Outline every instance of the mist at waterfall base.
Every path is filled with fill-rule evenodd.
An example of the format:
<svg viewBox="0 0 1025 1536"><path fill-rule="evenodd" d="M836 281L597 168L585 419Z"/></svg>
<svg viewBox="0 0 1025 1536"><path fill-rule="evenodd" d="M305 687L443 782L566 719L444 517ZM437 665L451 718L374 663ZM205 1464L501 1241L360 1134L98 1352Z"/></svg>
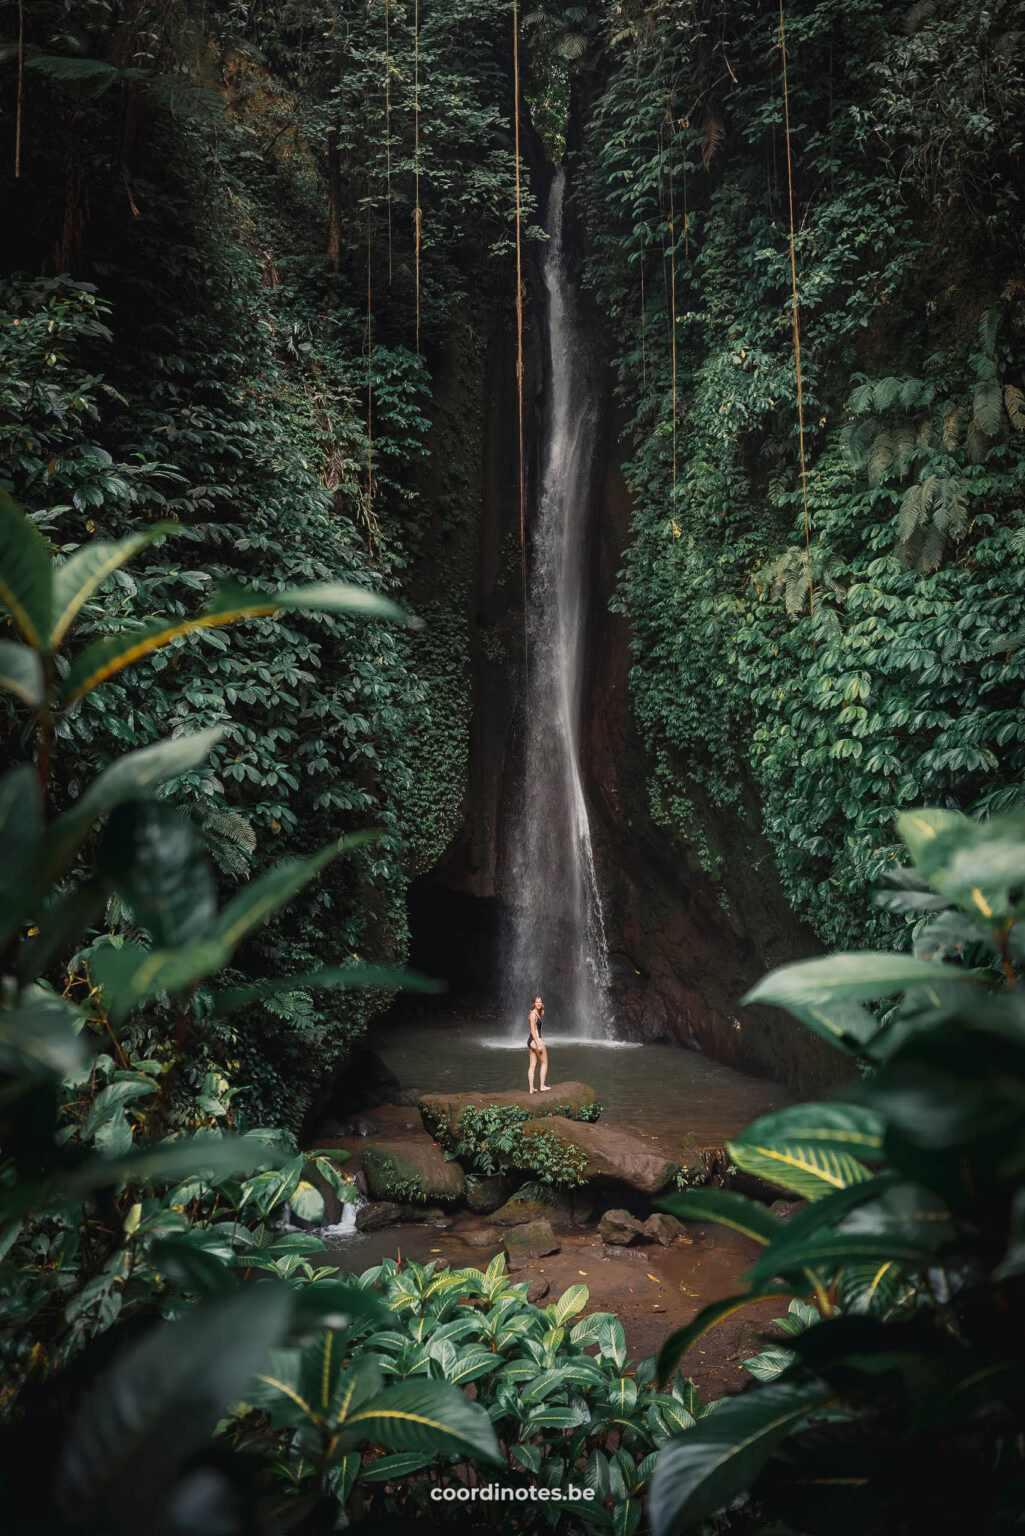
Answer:
<svg viewBox="0 0 1025 1536"><path fill-rule="evenodd" d="M543 423L543 453L536 518L532 532L526 620L527 661L523 703L523 781L513 819L506 896L510 920L503 967L503 1004L510 1044L525 1044L529 1008L536 993L546 999L546 1026L553 1037L613 1042L608 956L580 762L580 736L594 465L601 418L600 373L581 317L566 234L566 175L561 167L553 177L541 263L544 297L543 333L546 348L547 406Z"/></svg>

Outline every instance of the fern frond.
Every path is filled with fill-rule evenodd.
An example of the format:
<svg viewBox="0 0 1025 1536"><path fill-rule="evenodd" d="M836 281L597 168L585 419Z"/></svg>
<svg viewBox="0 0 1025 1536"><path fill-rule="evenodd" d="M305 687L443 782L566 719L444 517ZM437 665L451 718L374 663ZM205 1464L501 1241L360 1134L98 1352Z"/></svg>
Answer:
<svg viewBox="0 0 1025 1536"><path fill-rule="evenodd" d="M979 379L974 387L973 398L974 421L987 437L994 439L1000 435L1003 426L1004 416L1003 396L999 385L995 379Z"/></svg>
<svg viewBox="0 0 1025 1536"><path fill-rule="evenodd" d="M905 424L900 426L894 435L893 462L893 473L899 478L904 478L911 466L916 450L916 436L911 427Z"/></svg>
<svg viewBox="0 0 1025 1536"><path fill-rule="evenodd" d="M979 326L977 336L980 351L987 357L992 357L995 351L997 333L999 322L999 312L995 306L991 306L984 314Z"/></svg>
<svg viewBox="0 0 1025 1536"><path fill-rule="evenodd" d="M856 414L862 414L872 409L874 386L869 380L858 385L852 390L849 400L850 409Z"/></svg>
<svg viewBox="0 0 1025 1536"><path fill-rule="evenodd" d="M873 388L873 404L876 410L881 411L889 409L899 397L903 383L901 379L891 376L878 381Z"/></svg>
<svg viewBox="0 0 1025 1536"><path fill-rule="evenodd" d="M884 429L878 433L873 442L869 457L868 468L868 477L871 485L879 486L886 477L893 463L894 449L894 438L889 429Z"/></svg>
<svg viewBox="0 0 1025 1536"><path fill-rule="evenodd" d="M925 520L927 514L923 506L923 486L918 483L908 488L902 499L900 516L898 526L898 544L908 545Z"/></svg>
<svg viewBox="0 0 1025 1536"><path fill-rule="evenodd" d="M904 20L904 30L907 36L913 36L923 29L933 17L936 7L936 0L920 0L911 7Z"/></svg>
<svg viewBox="0 0 1025 1536"><path fill-rule="evenodd" d="M968 517L968 509L965 485L961 478L956 476L949 476L940 478L933 516L936 529L947 538L957 541L962 537L967 527Z"/></svg>
<svg viewBox="0 0 1025 1536"><path fill-rule="evenodd" d="M708 170L715 156L723 146L725 139L725 124L718 110L713 105L706 113L702 127L702 163L704 168Z"/></svg>
<svg viewBox="0 0 1025 1536"><path fill-rule="evenodd" d="M992 441L982 432L977 421L973 420L968 427L965 439L965 448L969 461L974 464L980 464L984 461Z"/></svg>
<svg viewBox="0 0 1025 1536"><path fill-rule="evenodd" d="M898 397L901 405L909 409L918 404L924 403L923 397L927 388L921 380L909 378L903 381L900 388Z"/></svg>
<svg viewBox="0 0 1025 1536"><path fill-rule="evenodd" d="M917 564L919 569L924 573L931 573L938 569L942 561L945 543L943 535L933 523L926 530Z"/></svg>
<svg viewBox="0 0 1025 1536"><path fill-rule="evenodd" d="M553 50L557 56L568 62L576 61L584 55L587 49L588 41L583 34L571 32L565 32L556 40Z"/></svg>
<svg viewBox="0 0 1025 1536"><path fill-rule="evenodd" d="M799 617L804 610L808 591L808 575L806 559L801 551L794 551L798 558L792 561L788 569L785 590L785 603L787 612L790 617Z"/></svg>
<svg viewBox="0 0 1025 1536"><path fill-rule="evenodd" d="M1003 396L1005 408L1012 427L1020 431L1025 431L1025 393L1017 387L1012 385L1004 385Z"/></svg>
<svg viewBox="0 0 1025 1536"><path fill-rule="evenodd" d="M870 449L878 430L878 424L874 419L870 418L848 426L842 432L842 440L851 466L856 470L863 470L867 463Z"/></svg>
<svg viewBox="0 0 1025 1536"><path fill-rule="evenodd" d="M945 416L942 431L942 440L944 448L948 453L953 453L960 441L962 412L960 406L954 405Z"/></svg>

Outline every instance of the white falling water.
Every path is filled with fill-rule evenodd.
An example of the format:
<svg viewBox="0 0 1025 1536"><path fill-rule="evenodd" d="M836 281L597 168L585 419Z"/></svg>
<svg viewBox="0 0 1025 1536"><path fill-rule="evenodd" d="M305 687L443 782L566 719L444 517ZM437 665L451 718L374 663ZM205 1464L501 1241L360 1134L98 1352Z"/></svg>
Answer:
<svg viewBox="0 0 1025 1536"><path fill-rule="evenodd" d="M553 178L542 267L546 301L549 396L537 522L534 533L528 594L525 775L522 799L510 849L509 890L513 927L506 981L512 1033L527 1038L527 1015L534 992L545 996L550 1035L603 1039L612 1034L608 995L608 957L580 764L580 736L587 598L588 542L593 464L600 419L598 373L590 354L563 237L565 174L561 168Z"/></svg>

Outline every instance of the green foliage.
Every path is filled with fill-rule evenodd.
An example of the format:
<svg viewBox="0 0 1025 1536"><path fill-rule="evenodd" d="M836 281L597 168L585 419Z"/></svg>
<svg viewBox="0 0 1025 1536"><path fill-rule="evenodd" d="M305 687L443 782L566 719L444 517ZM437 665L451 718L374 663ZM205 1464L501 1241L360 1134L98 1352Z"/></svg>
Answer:
<svg viewBox="0 0 1025 1536"><path fill-rule="evenodd" d="M222 747L180 790L228 880L287 856L306 857L331 836L373 823L384 835L248 941L236 982L288 969L306 975L347 957L401 959L405 942L405 884L450 841L461 803L466 744L466 593L474 566L449 563L455 543L475 537L479 466L464 412L445 401L450 338L469 342L459 372L472 391L496 310L508 305L510 142L502 104L508 40L503 9L491 0L422 9L419 42L420 352L413 253L413 7L390 5L391 135L384 136L384 16L311 0L281 6L200 6L181 0L136 17L102 0L44 3L26 11L20 195L17 241L9 242L0 281L0 475L56 549L72 558L176 520L179 536L145 550L130 572L115 569L79 613L80 636L102 645L158 615L191 619L219 587L351 582L429 606L435 635L363 630L347 618L297 612L256 619L230 649L216 627L172 643L139 689L115 676L61 722L51 774L58 804L73 799L112 755L189 729L223 726ZM325 1076L380 1003L310 989L261 1006L241 1041L224 1034L221 1053L240 1059L249 1117L301 1124ZM0 639L0 674L33 698L37 681ZM0 88L13 119L17 95L17 44L3 52ZM329 134L346 167L334 209Z"/></svg>
<svg viewBox="0 0 1025 1536"><path fill-rule="evenodd" d="M924 6L910 35L902 8L818 3L785 7L811 551L805 552L790 309L789 211L776 9L745 3L722 8L670 1L638 10L604 6L601 79L582 94L583 136L575 161L578 197L589 235L588 277L613 341L633 516L615 606L631 623L631 697L650 760L650 811L687 854L726 884L736 879L716 831L757 803L788 902L834 947L900 937L892 918L866 907L864 892L896 853L885 831L899 812L924 801L984 814L1014 803L1025 775L1020 708L1022 656L1001 654L998 639L1022 626L1022 277L1019 211L1025 98L1020 42L1005 14L977 4Z"/></svg>
<svg viewBox="0 0 1025 1536"><path fill-rule="evenodd" d="M471 1106L461 1112L458 1137L452 1142L450 1157L470 1162L476 1172L486 1176L513 1170L530 1172L543 1186L573 1186L583 1183L588 1158L582 1149L564 1141L557 1132L546 1128L524 1108L511 1105L488 1105L479 1107ZM569 1105L552 1106L549 1113L579 1120L596 1120L601 1111L600 1103L576 1112ZM523 1134L529 1124L531 1132Z"/></svg>
<svg viewBox="0 0 1025 1536"><path fill-rule="evenodd" d="M280 1480L292 1491L315 1497L319 1449L338 1435L340 1452L361 1419L375 1417L365 1402L385 1379L391 1404L430 1402L432 1394L465 1397L459 1389L469 1387L492 1427L502 1464L500 1479L511 1495L492 1505L488 1519L499 1532L518 1532L524 1529L524 1506L515 1493L531 1486L564 1492L548 1506L546 1526L554 1531L577 1532L583 1510L587 1526L633 1533L641 1523L641 1503L659 1446L701 1420L704 1411L692 1383L678 1380L664 1393L654 1383L654 1361L629 1362L622 1325L609 1313L582 1314L589 1301L587 1287L577 1283L544 1308L526 1302L526 1282L513 1283L499 1254L483 1273L387 1260L357 1278L361 1293L384 1304L393 1318L390 1329L357 1319L346 1331L274 1357L272 1366L236 1413L238 1444L260 1429L252 1409L270 1413ZM406 1440L380 1438L382 1454L351 1456L344 1475L330 1481L338 1503L349 1515L368 1519L429 1518L437 1513L430 1496L432 1487L458 1487L466 1474L474 1487L495 1477L482 1436L461 1448L452 1408L452 1450L467 1451L486 1464L467 1469L442 1461L435 1484L418 1475L434 1459L421 1431L412 1428ZM577 1488L577 1499L566 1502L566 1484Z"/></svg>
<svg viewBox="0 0 1025 1536"><path fill-rule="evenodd" d="M809 1532L918 1531L923 1510L935 1530L1011 1529L1025 1472L1020 1440L1022 1356L1019 1337L1005 1326L1023 1301L1022 1205L1025 1198L1025 1016L1019 983L1025 956L1018 931L1025 874L1025 820L1021 812L981 826L954 812L925 810L902 817L901 830L915 865L887 895L892 906L921 914L926 948L945 932L961 954L991 956L989 971L894 954L839 955L780 968L756 987L749 998L775 1002L809 1023L809 1009L836 1029L819 1031L876 1069L848 1103L803 1104L762 1118L729 1146L737 1165L810 1200L785 1224L736 1194L702 1190L665 1201L676 1213L722 1220L760 1240L763 1249L746 1276L748 1292L715 1304L665 1343L658 1372L667 1377L709 1326L766 1295L814 1287L816 1308L796 1298L774 1326L784 1334L744 1364L760 1384L663 1450L652 1481L651 1516L656 1533L693 1529L749 1489L755 1501L730 1529L760 1531L765 1520ZM850 1008L899 992L902 1001L881 1022L852 1028Z"/></svg>

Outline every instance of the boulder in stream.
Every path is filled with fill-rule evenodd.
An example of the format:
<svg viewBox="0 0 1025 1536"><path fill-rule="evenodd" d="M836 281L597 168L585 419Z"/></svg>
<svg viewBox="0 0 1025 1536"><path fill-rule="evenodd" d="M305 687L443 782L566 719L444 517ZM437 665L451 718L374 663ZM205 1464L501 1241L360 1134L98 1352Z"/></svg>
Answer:
<svg viewBox="0 0 1025 1536"><path fill-rule="evenodd" d="M488 1247L498 1245L502 1239L502 1235L497 1228L489 1226L461 1230L458 1234L461 1241L470 1247Z"/></svg>
<svg viewBox="0 0 1025 1536"><path fill-rule="evenodd" d="M363 1155L363 1164L371 1193L377 1200L390 1200L402 1204L421 1202L437 1202L450 1203L462 1200L465 1193L465 1179L459 1164L446 1158L440 1146L424 1135L398 1140L377 1140L368 1145Z"/></svg>
<svg viewBox="0 0 1025 1536"><path fill-rule="evenodd" d="M515 1193L503 1204L491 1213L491 1221L497 1225L511 1227L539 1219L550 1220L556 1215L553 1203L536 1195L520 1191Z"/></svg>
<svg viewBox="0 0 1025 1536"><path fill-rule="evenodd" d="M656 1212L651 1214L643 1224L641 1230L644 1237L655 1240L663 1247L668 1247L676 1240L690 1245L693 1240L682 1223L670 1214L663 1212Z"/></svg>
<svg viewBox="0 0 1025 1536"><path fill-rule="evenodd" d="M359 1232L372 1232L403 1220L403 1207L396 1202L380 1201L367 1203L359 1207L356 1213L356 1227Z"/></svg>
<svg viewBox="0 0 1025 1536"><path fill-rule="evenodd" d="M495 1175L488 1177L469 1175L466 1180L466 1202L470 1210L480 1214L490 1213L503 1206L515 1189L515 1181L503 1175Z"/></svg>
<svg viewBox="0 0 1025 1536"><path fill-rule="evenodd" d="M566 1149L577 1148L582 1154L580 1176L583 1181L612 1180L629 1186L643 1194L653 1195L665 1188L679 1171L679 1165L634 1132L605 1125L570 1120L562 1116L553 1116L523 1127L517 1159L524 1168L537 1167L543 1160L540 1151L536 1159L531 1154L529 1143L536 1136L557 1136Z"/></svg>
<svg viewBox="0 0 1025 1536"><path fill-rule="evenodd" d="M527 1260L559 1252L560 1246L547 1219L537 1219L506 1230L504 1239L506 1254L510 1266L523 1265Z"/></svg>
<svg viewBox="0 0 1025 1536"><path fill-rule="evenodd" d="M531 1118L544 1118L560 1115L569 1119L594 1119L600 1111L600 1101L596 1090L582 1082L551 1084L551 1092L530 1094L524 1090L511 1090L500 1092L429 1093L420 1097L419 1106L426 1130L449 1145L459 1140L463 1116L468 1109L512 1107L525 1110Z"/></svg>
<svg viewBox="0 0 1025 1536"><path fill-rule="evenodd" d="M604 1244L627 1246L635 1239L646 1232L646 1226L626 1211L621 1209L613 1209L604 1213L598 1224L598 1232Z"/></svg>

